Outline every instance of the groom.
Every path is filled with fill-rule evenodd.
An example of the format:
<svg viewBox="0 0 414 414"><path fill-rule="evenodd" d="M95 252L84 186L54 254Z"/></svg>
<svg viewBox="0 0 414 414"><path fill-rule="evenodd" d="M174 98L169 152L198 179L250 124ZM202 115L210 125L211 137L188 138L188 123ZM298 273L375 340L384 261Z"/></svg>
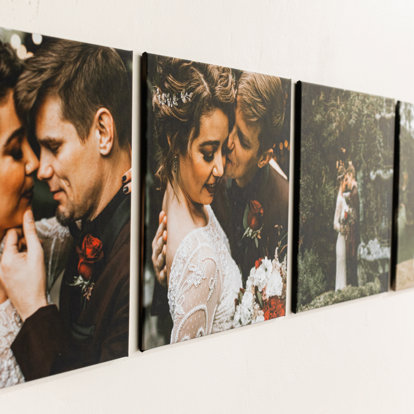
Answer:
<svg viewBox="0 0 414 414"><path fill-rule="evenodd" d="M212 206L214 211L230 242L232 256L241 270L244 283L249 275L250 269L263 257L273 258L277 247L279 247L279 258L286 253L288 217L289 183L272 165L273 147L281 142L281 134L285 113L285 97L280 79L272 76L243 72L238 83L238 93L235 117L235 125L229 137L225 174L227 178L216 192ZM166 284L165 260L163 247L166 241L166 223L165 218L160 225L152 245L153 249L152 260L157 279L162 285ZM155 305L152 309L154 314L165 313L167 309L161 310L167 301L156 297L163 294L157 284L154 294Z"/></svg>
<svg viewBox="0 0 414 414"><path fill-rule="evenodd" d="M235 125L229 137L225 174L227 179L215 196L212 207L230 242L232 257L241 269L244 285L251 269L262 258L267 257L273 259L277 247L280 262L286 253L288 218L289 183L273 165L274 147L284 140L281 135L284 119L286 102L281 80L277 77L253 73L243 72L238 83L238 91L235 115Z"/></svg>
<svg viewBox="0 0 414 414"><path fill-rule="evenodd" d="M130 168L130 115L131 97L126 70L118 54L112 49L62 40L56 40L46 44L29 60L16 88L16 101L21 113L26 114L40 146L40 162L38 178L46 182L57 204L56 216L61 224L68 226L74 239L74 246L69 256L60 291L60 310L54 305L48 305L45 293L45 271L41 246L37 237L31 211L25 212L23 228L28 251L21 251L17 233L14 229L8 232L1 264L2 279L9 297L23 320L22 328L12 345L12 349L26 380L33 379L128 355L129 298L130 212L130 198L122 192L122 174Z"/></svg>
<svg viewBox="0 0 414 414"><path fill-rule="evenodd" d="M264 257L273 258L277 247L280 262L286 254L288 219L289 183L272 165L273 147L282 141L281 132L284 120L286 105L284 92L279 78L260 74L243 72L238 83L238 94L235 115L235 125L229 137L225 174L227 178L217 189L212 206L215 214L229 239L232 257L240 268L244 286L253 266L257 266ZM159 330L168 332L171 323L169 315L166 286L167 282L167 274L165 266L165 244L167 240L167 228L166 217L161 213L162 220L152 244L152 261L157 281L155 285L151 310L152 315L159 316L158 323L165 325Z"/></svg>

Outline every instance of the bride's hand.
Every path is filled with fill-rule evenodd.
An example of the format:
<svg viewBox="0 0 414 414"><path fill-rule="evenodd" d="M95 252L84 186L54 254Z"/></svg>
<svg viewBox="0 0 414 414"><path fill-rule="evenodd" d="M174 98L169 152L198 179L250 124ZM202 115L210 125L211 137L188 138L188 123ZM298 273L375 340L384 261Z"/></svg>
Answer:
<svg viewBox="0 0 414 414"><path fill-rule="evenodd" d="M161 285L167 286L167 281L166 256L167 229L167 217L164 211L161 211L159 217L159 226L156 233L152 243L152 261L155 274L156 278Z"/></svg>
<svg viewBox="0 0 414 414"><path fill-rule="evenodd" d="M0 264L0 277L8 296L18 312L23 321L36 312L39 308L48 305L45 294L46 282L46 277L43 252L41 245L36 232L32 210L28 210L24 213L23 220L23 230L25 241L27 246L27 250L20 244L19 235L16 229L12 229L7 232L3 253Z"/></svg>

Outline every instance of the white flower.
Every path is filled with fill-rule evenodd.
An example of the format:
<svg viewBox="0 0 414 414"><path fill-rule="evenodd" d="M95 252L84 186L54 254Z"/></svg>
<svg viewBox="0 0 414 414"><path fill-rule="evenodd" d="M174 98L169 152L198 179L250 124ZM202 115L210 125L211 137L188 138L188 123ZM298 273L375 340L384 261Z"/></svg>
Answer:
<svg viewBox="0 0 414 414"><path fill-rule="evenodd" d="M267 297L276 296L281 296L283 293L283 278L287 271L287 259L285 257L282 263L279 262L276 248L275 259L271 260L265 257L257 268L253 267L250 272L249 276L246 283L246 289L242 297L241 302L236 308L233 325L237 327L264 321L264 313L256 299L256 288L263 294L264 288Z"/></svg>
<svg viewBox="0 0 414 414"><path fill-rule="evenodd" d="M240 319L241 323L243 326L247 325L251 323L252 315L252 314L251 310L245 307L241 307L241 312Z"/></svg>
<svg viewBox="0 0 414 414"><path fill-rule="evenodd" d="M261 292L266 285L267 285L268 281L272 268L272 262L267 257L262 260L260 265L257 269L254 267L251 269L249 277L246 285L252 285L257 287Z"/></svg>
<svg viewBox="0 0 414 414"><path fill-rule="evenodd" d="M236 328L242 326L240 322L241 316L241 307L242 306L238 305L235 312L233 326Z"/></svg>
<svg viewBox="0 0 414 414"><path fill-rule="evenodd" d="M252 292L248 291L247 290L243 296L242 301L240 308L240 316L241 324L244 325L251 323L253 311L254 299Z"/></svg>
<svg viewBox="0 0 414 414"><path fill-rule="evenodd" d="M251 322L253 323L257 323L262 322L266 319L264 319L264 314L262 310L260 310L253 321Z"/></svg>
<svg viewBox="0 0 414 414"><path fill-rule="evenodd" d="M274 268L272 272L269 279L266 289L266 294L268 297L275 296L279 296L282 294L283 286L283 281L278 268Z"/></svg>
<svg viewBox="0 0 414 414"><path fill-rule="evenodd" d="M252 274L253 268L246 282L246 291L254 291L254 279L252 275Z"/></svg>
<svg viewBox="0 0 414 414"><path fill-rule="evenodd" d="M267 277L265 269L261 266L255 271L254 276L254 285L257 286L260 291L262 291L263 287L266 285Z"/></svg>
<svg viewBox="0 0 414 414"><path fill-rule="evenodd" d="M252 306L254 301L254 299L253 295L251 291L246 290L245 294L243 296L242 301L242 305L247 306Z"/></svg>

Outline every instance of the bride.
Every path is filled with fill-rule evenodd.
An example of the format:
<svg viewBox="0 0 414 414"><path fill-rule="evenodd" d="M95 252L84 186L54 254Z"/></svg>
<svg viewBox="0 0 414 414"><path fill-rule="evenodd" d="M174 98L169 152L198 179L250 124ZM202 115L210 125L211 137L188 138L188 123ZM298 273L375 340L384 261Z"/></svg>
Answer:
<svg viewBox="0 0 414 414"><path fill-rule="evenodd" d="M335 289L336 291L342 289L346 286L346 247L345 224L348 212L348 207L344 195L346 189L345 170L344 166L340 166L338 170L338 176L339 186L334 219L334 230L338 232L336 247L336 270Z"/></svg>
<svg viewBox="0 0 414 414"><path fill-rule="evenodd" d="M15 109L13 91L23 66L11 48L0 42L0 196L0 240L2 240L8 228L22 226L24 212L30 207L34 183L32 175L38 169L38 160L27 140L24 129ZM0 388L23 382L24 378L17 364L10 347L21 326L21 320L12 304L7 298L7 294L0 282ZM66 254L70 250L71 239L67 229L58 224L55 218L42 220L36 223L36 228L38 235L41 240L44 253L47 278L47 286L50 287L64 269Z"/></svg>
<svg viewBox="0 0 414 414"><path fill-rule="evenodd" d="M168 221L168 239L166 255L169 306L173 324L171 343L225 330L231 328L235 310L235 300L242 284L239 269L231 257L228 241L210 206L218 182L223 175L225 156L226 141L234 121L235 83L231 70L220 67L160 57L157 63L158 81L153 90L152 104L155 121L155 131L160 149L160 165L157 173L165 189L162 208L166 213Z"/></svg>

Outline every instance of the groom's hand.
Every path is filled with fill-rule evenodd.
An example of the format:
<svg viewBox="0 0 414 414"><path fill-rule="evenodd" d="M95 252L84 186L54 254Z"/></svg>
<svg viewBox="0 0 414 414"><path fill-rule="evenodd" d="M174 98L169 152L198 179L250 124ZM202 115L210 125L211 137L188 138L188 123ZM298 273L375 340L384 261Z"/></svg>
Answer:
<svg viewBox="0 0 414 414"><path fill-rule="evenodd" d="M122 179L123 191L126 195L131 193L132 179L132 169L130 169L123 175Z"/></svg>
<svg viewBox="0 0 414 414"><path fill-rule="evenodd" d="M166 253L167 231L167 217L164 211L161 211L159 218L159 226L156 233L152 243L152 261L155 274L156 278L161 285L166 286L167 284L167 273L165 259L166 261Z"/></svg>
<svg viewBox="0 0 414 414"><path fill-rule="evenodd" d="M46 279L43 250L37 235L32 211L28 210L24 213L23 220L23 231L27 249L21 245L25 245L19 239L19 235L16 229L12 229L7 232L3 253L0 264L0 272L1 280L6 290L7 294L23 321L36 312L39 308L47 305L47 301L45 293L46 289Z"/></svg>

